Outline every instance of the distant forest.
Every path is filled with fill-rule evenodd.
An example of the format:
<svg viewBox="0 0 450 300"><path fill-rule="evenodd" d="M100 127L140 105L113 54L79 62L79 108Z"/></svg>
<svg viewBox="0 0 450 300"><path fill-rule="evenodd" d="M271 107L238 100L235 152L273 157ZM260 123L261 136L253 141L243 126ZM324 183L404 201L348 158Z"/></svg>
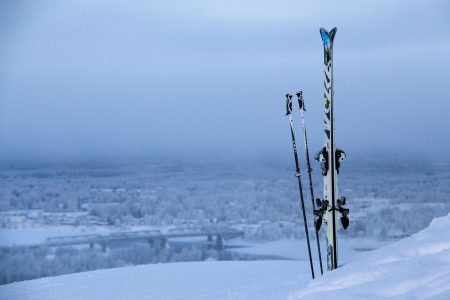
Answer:
<svg viewBox="0 0 450 300"><path fill-rule="evenodd" d="M4 229L18 229L22 226L61 226L60 213L74 214L83 211L80 218L72 220L74 226L89 226L92 221L111 227L138 225L159 226L213 223L219 225L244 227L245 240L254 242L271 241L287 238L304 239L300 215L298 193L293 167L270 164L253 164L241 165L209 164L199 165L163 162L154 164L92 167L55 167L23 168L3 166L0 170L0 227ZM348 238L359 237L387 240L392 230L405 235L412 234L427 226L433 217L445 215L450 212L450 169L448 164L417 163L379 160L368 163L350 161L342 166L339 185L342 196L346 196L350 213L350 227L342 236ZM237 259L254 259L249 255L240 255L226 251L192 247L181 249L150 250L148 245L132 245L124 248L110 250L106 253L90 249L64 248L51 249L44 246L36 248L22 247L3 248L0 252L0 284L35 278L97 269L149 263L214 259L224 260ZM7 212L37 210L48 216L28 219L20 226L12 222L13 217L6 217ZM315 197L322 197L322 177L316 168L314 174ZM361 199L370 199L371 203L389 203L378 207L359 207L355 204ZM313 218L309 191L305 189L308 218L312 225Z"/></svg>
<svg viewBox="0 0 450 300"><path fill-rule="evenodd" d="M257 224L261 222L296 222L299 218L298 193L291 166L258 165L202 165L161 163L148 165L63 168L18 169L4 168L0 171L0 211L41 209L46 212L69 212L86 211L90 216L100 218L110 225L125 225L139 220L141 225L166 225L177 224L185 220L207 220L228 225L239 224ZM363 164L350 162L342 166L339 181L340 194L347 197L348 205L352 208L352 199L363 198L375 198L390 199L392 205L372 215L369 211L365 221L350 227L350 233L368 234L381 226L390 226L412 233L426 226L433 216L447 214L450 210L450 170L446 165L383 161ZM316 168L314 174L315 197L322 197L322 177ZM308 212L312 212L308 190L304 190ZM399 204L410 204L399 208Z"/></svg>

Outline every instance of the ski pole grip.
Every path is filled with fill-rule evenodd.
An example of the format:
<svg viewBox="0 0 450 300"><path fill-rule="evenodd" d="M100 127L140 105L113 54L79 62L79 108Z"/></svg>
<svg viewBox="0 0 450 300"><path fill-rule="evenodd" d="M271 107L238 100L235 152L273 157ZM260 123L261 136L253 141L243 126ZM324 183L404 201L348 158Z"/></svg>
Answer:
<svg viewBox="0 0 450 300"><path fill-rule="evenodd" d="M286 116L290 115L292 111L292 100L291 102L292 96L290 94L286 94Z"/></svg>
<svg viewBox="0 0 450 300"><path fill-rule="evenodd" d="M296 93L296 95L298 99L299 109L302 110L306 111L305 106L304 108L304 103L302 93L302 91L300 91Z"/></svg>

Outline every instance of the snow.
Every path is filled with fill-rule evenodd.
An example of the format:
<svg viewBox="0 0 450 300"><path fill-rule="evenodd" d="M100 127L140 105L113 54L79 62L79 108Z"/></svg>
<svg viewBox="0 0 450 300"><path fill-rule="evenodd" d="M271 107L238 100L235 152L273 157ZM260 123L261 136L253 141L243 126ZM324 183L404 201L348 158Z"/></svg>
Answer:
<svg viewBox="0 0 450 300"><path fill-rule="evenodd" d="M286 239L281 240L269 242L257 243L241 243L242 248L233 249L233 252L243 253L250 254L266 256L278 257L288 259L303 260L308 259L308 256L306 248L306 240Z"/></svg>
<svg viewBox="0 0 450 300"><path fill-rule="evenodd" d="M0 299L5 300L58 300L62 299L69 300L91 300L106 299L110 300L171 299L269 299L286 299L291 291L306 283L309 279L308 267L305 262L293 261L230 261L226 262L208 261L206 262L174 263L129 267L80 273L39 279L0 286Z"/></svg>
<svg viewBox="0 0 450 300"><path fill-rule="evenodd" d="M306 240L288 239L281 239L283 240L260 243L238 243L234 242L231 244L245 247L238 248L231 250L234 252L244 253L272 257L278 257L287 259L302 260L307 260L308 256ZM339 248L341 255L341 260L346 261L354 257L359 252L378 248L387 243L368 239L347 239L343 238L339 240ZM319 270L318 256L316 252L316 240L311 239L310 243L311 243L313 258L315 261L314 266ZM326 244L324 239L321 239L322 258L324 265L326 258Z"/></svg>
<svg viewBox="0 0 450 300"><path fill-rule="evenodd" d="M50 237L59 236L68 236L82 234L87 234L83 228L76 228L72 226L54 226L52 227L31 228L11 229L0 229L0 246L4 246L4 247L16 245L18 246L31 245L36 245L43 244L46 238Z"/></svg>
<svg viewBox="0 0 450 300"><path fill-rule="evenodd" d="M170 227L168 226L131 226L128 228L123 228L108 226L81 226L77 227L60 225L61 226L55 226L27 227L15 229L0 229L0 247L19 246L25 246L40 245L44 243L47 238L54 237L79 235L96 234L107 235L111 233L129 231L152 230L159 230L166 233Z"/></svg>
<svg viewBox="0 0 450 300"><path fill-rule="evenodd" d="M19 282L0 286L0 300L36 299L48 300L59 299L74 300L107 299L111 300L130 299L287 299L351 299L450 299L450 214L445 217L434 219L428 228L410 237L370 252L364 252L348 258L340 268L332 272L327 272L315 280L311 280L307 261L291 261L287 260L269 261L214 261L160 264L101 270ZM270 245L272 253L277 252L277 248L290 247L287 241Z"/></svg>
<svg viewBox="0 0 450 300"><path fill-rule="evenodd" d="M374 251L362 254L337 270L327 273L323 277L311 282L305 287L291 295L289 299L331 299L377 299L383 298L396 299L450 299L450 230L450 214L444 217L434 219L429 227L410 237Z"/></svg>

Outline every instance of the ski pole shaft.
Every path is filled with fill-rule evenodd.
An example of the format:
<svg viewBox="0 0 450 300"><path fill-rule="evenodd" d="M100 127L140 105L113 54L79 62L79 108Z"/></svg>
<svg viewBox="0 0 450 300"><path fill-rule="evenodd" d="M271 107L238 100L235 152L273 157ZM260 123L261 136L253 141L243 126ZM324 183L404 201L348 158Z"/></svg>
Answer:
<svg viewBox="0 0 450 300"><path fill-rule="evenodd" d="M301 118L303 132L304 142L308 172L309 184L310 194L313 210L314 212L316 209L314 199L313 185L312 180L312 170L310 160L308 143L307 136L307 132L304 119L304 113L305 109L303 97L301 91L297 93L297 94ZM315 229L318 252L320 267L321 274L323 275L323 269L321 251L319 237L319 231Z"/></svg>
<svg viewBox="0 0 450 300"><path fill-rule="evenodd" d="M300 167L297 148L295 138L293 122L292 115L291 116L292 110L292 95L286 94L286 104L287 111L286 115L289 117L290 125L291 135L293 147L294 157L296 168L296 172L295 176L297 177L300 197L300 203L303 216L308 252L310 264L312 278L315 279L311 250L309 236L309 232L306 217L304 201L302 186L301 178Z"/></svg>

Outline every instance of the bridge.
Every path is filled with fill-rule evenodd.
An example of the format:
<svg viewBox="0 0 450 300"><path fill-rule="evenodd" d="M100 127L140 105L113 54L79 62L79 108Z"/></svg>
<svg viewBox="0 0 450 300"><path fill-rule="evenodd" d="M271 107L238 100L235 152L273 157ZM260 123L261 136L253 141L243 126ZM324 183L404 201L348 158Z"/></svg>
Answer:
<svg viewBox="0 0 450 300"><path fill-rule="evenodd" d="M114 232L106 235L98 234L75 235L67 236L50 237L45 240L44 245L51 247L71 246L80 245L89 245L90 248L94 248L96 245L100 245L103 251L106 251L107 247L113 244L140 242L146 242L152 247L166 248L169 242L169 239L180 238L205 237L207 243L219 249L223 249L224 245L224 239L229 238L242 237L245 233L242 231L230 228L224 228L220 229L216 228L176 228L164 233L159 230L130 231L126 232Z"/></svg>

